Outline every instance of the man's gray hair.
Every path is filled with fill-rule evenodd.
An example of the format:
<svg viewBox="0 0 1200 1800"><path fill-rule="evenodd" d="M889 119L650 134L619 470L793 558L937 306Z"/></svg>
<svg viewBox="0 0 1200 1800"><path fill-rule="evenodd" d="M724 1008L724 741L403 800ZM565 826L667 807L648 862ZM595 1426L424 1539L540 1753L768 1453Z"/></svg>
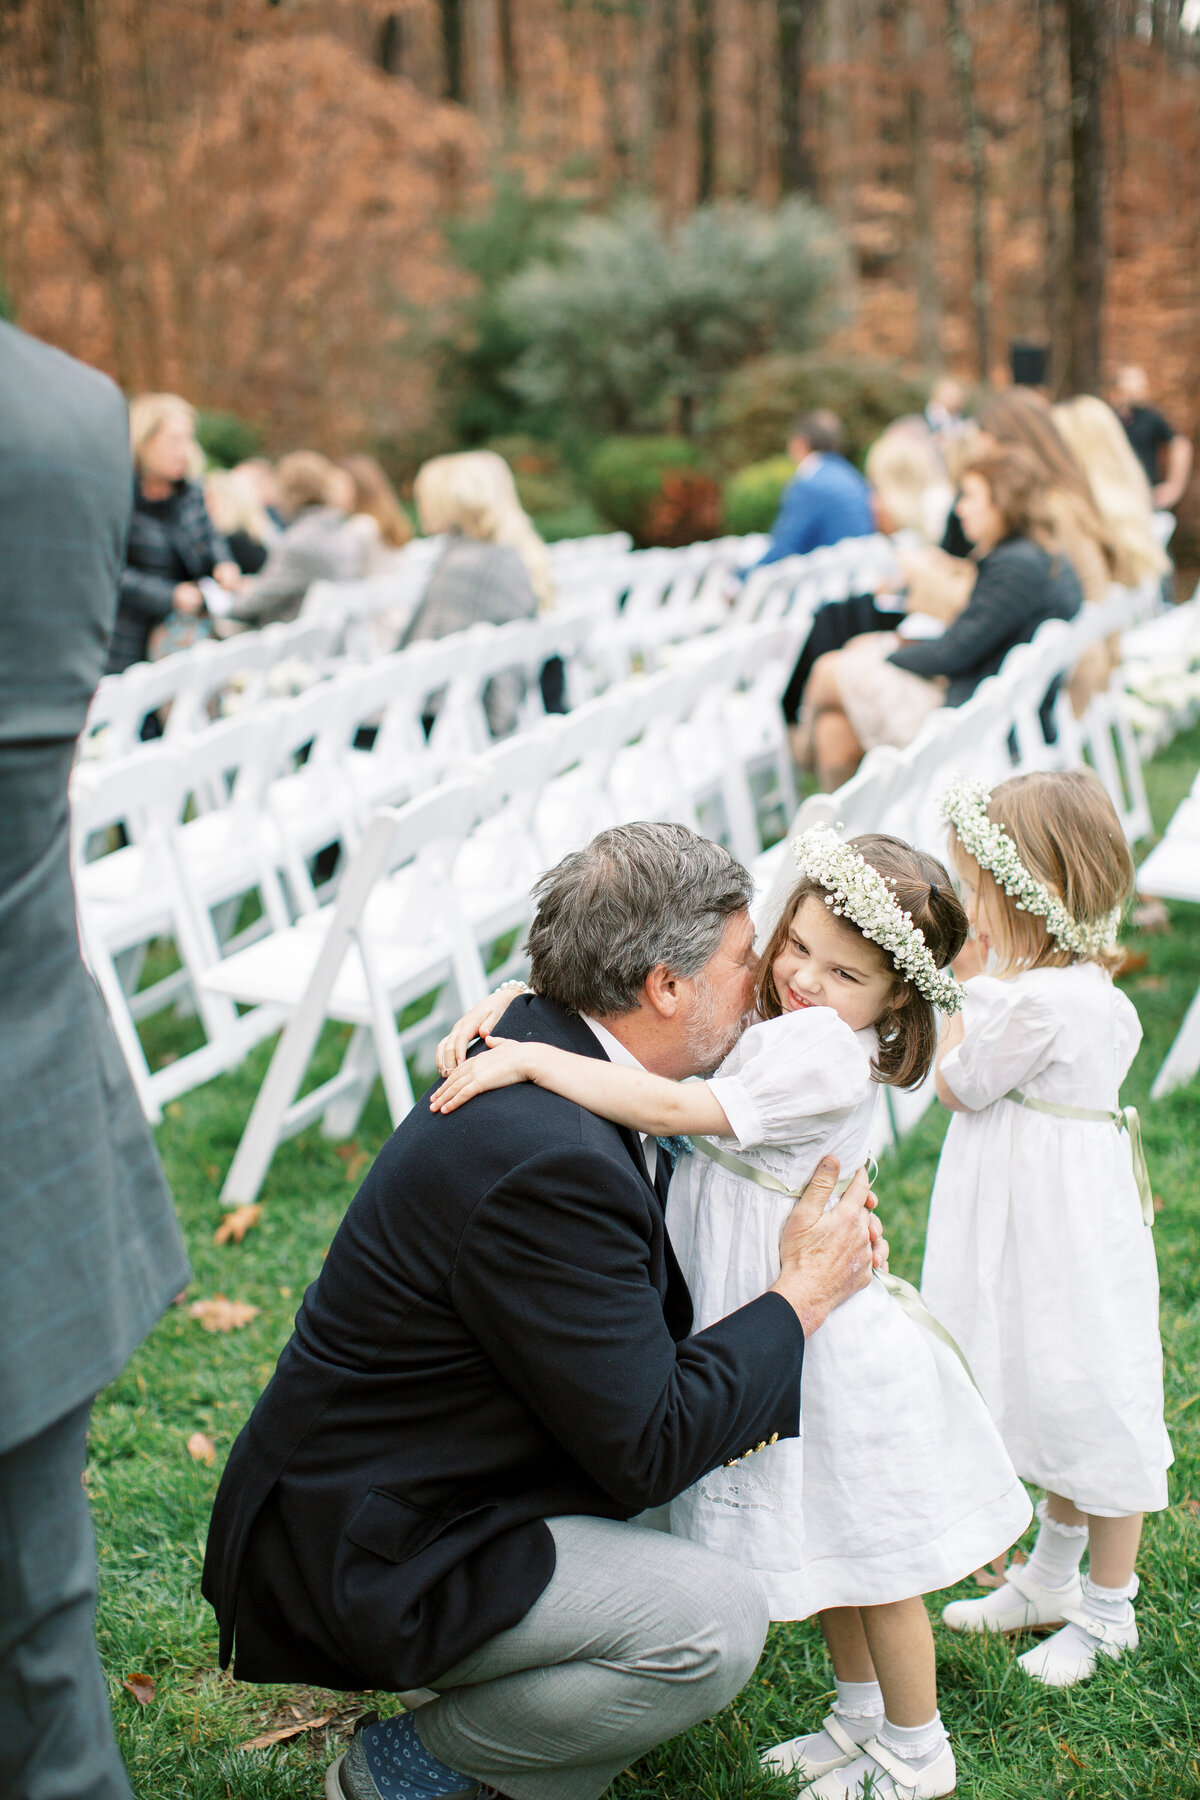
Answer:
<svg viewBox="0 0 1200 1800"><path fill-rule="evenodd" d="M753 891L752 877L727 850L677 823L631 823L600 832L584 849L567 855L534 886L537 910L528 939L533 990L572 1011L599 1017L629 1013L637 1007L647 975L660 963L682 978L695 977L718 950L730 918L747 907Z"/></svg>

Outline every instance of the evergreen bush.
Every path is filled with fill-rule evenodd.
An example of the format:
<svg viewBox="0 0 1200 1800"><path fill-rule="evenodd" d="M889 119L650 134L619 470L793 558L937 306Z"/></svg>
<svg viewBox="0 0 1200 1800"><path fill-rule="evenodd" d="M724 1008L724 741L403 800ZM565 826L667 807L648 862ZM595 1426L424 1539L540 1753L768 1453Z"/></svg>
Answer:
<svg viewBox="0 0 1200 1800"><path fill-rule="evenodd" d="M694 542L700 537L716 535L720 524L720 494L715 482L700 468L699 452L689 440L676 436L617 436L602 443L590 458L587 473L589 495L596 508L614 527L630 532L638 544Z"/></svg>
<svg viewBox="0 0 1200 1800"><path fill-rule="evenodd" d="M928 382L912 377L893 364L776 353L749 361L723 381L706 438L711 460L729 473L782 453L796 415L819 408L830 408L840 419L846 436L845 454L860 465L871 443L897 417L921 412L928 396Z"/></svg>
<svg viewBox="0 0 1200 1800"><path fill-rule="evenodd" d="M197 415L196 438L209 461L225 469L262 453L262 439L257 429L245 420L229 412L200 409Z"/></svg>
<svg viewBox="0 0 1200 1800"><path fill-rule="evenodd" d="M785 453L751 465L738 471L725 482L723 492L724 527L728 533L738 535L760 532L769 532L774 522L784 488L795 473L795 465Z"/></svg>

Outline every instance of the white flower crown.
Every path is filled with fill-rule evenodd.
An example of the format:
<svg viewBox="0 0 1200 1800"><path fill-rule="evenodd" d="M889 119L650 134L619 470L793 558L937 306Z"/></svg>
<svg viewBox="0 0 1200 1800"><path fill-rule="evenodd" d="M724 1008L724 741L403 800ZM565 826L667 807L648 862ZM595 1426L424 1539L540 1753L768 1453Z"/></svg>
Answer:
<svg viewBox="0 0 1200 1800"><path fill-rule="evenodd" d="M960 777L952 782L939 801L942 815L952 827L961 845L1013 900L1017 910L1043 918L1048 931L1061 947L1076 956L1085 957L1113 948L1123 912L1120 905L1097 921L1076 920L1061 899L1024 866L1014 843L1001 826L987 815L991 791L980 782Z"/></svg>
<svg viewBox="0 0 1200 1800"><path fill-rule="evenodd" d="M795 838L790 849L801 874L825 888L825 902L836 915L848 918L866 938L878 945L892 962L897 972L944 1014L955 1014L963 1004L963 989L948 970L939 969L921 931L893 895L885 878L842 840L831 826L821 823Z"/></svg>

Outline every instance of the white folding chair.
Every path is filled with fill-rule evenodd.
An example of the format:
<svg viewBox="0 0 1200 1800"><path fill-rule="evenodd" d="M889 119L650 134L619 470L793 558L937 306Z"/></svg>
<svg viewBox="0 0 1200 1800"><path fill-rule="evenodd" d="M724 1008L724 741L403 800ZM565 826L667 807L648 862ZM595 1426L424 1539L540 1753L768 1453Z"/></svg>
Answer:
<svg viewBox="0 0 1200 1800"><path fill-rule="evenodd" d="M244 1004L278 1006L288 1018L222 1190L222 1204L235 1205L255 1199L278 1144L322 1116L325 1135L342 1136L353 1130L377 1074L381 1075L393 1124L398 1124L414 1103L405 1050L428 1041L482 997L487 987L478 951L459 909L452 874L455 861L478 816L482 787L468 776L430 791L398 810L382 809L373 819L332 904L225 960L205 977L213 991ZM338 1073L296 1098L327 1019L354 1027ZM438 1001L416 1024L400 1028L396 1013L433 992Z"/></svg>
<svg viewBox="0 0 1200 1800"><path fill-rule="evenodd" d="M78 765L72 779L72 819L76 886L81 946L106 1002L144 1114L157 1123L163 1104L240 1062L252 1044L279 1022L266 1016L240 1017L230 1000L202 987L201 976L219 959L219 947L209 914L192 903L179 865L176 837L179 810L189 784L186 761L167 748L155 743L123 759ZM176 1005L193 1006L205 1035L205 1043L155 1070L150 1068L136 1024ZM180 966L144 986L139 985L149 950L158 944L174 944Z"/></svg>

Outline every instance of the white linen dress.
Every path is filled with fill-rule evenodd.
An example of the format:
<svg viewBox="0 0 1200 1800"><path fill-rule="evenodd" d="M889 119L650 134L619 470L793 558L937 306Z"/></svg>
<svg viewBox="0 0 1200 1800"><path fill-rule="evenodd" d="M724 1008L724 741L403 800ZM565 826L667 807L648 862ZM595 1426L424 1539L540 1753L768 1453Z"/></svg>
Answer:
<svg viewBox="0 0 1200 1800"><path fill-rule="evenodd" d="M1167 1507L1166 1470L1173 1458L1163 1419L1162 1351L1158 1330L1158 1284L1153 1235L1143 1221L1127 1135L1110 1123L1070 1121L1032 1111L1002 1097L1013 1087L1045 1101L1111 1111L1142 1036L1135 1008L1097 964L1027 971L1007 980L979 976L966 983L963 1042L942 1061L943 1078L969 1112L954 1114L945 1140L931 1202L922 1285L923 1297L960 1344L1021 1476L1103 1517Z"/></svg>
<svg viewBox="0 0 1200 1800"><path fill-rule="evenodd" d="M796 1619L833 1606L887 1603L948 1586L1009 1547L1031 1519L1030 1503L979 1395L950 1347L904 1312L877 1280L832 1313L804 1349L800 1438L780 1441L702 1478L670 1505L671 1529L755 1569L763 1584L774 1619ZM734 1137L713 1142L796 1190L806 1184L822 1154L837 1155L845 1177L865 1163L878 1088L869 1070L878 1042L871 1028L855 1034L830 1008L809 1008L749 1027L709 1084L733 1127ZM692 1294L698 1330L760 1295L779 1276L779 1237L793 1203L695 1152L680 1159L672 1177L666 1213L671 1240Z"/></svg>

